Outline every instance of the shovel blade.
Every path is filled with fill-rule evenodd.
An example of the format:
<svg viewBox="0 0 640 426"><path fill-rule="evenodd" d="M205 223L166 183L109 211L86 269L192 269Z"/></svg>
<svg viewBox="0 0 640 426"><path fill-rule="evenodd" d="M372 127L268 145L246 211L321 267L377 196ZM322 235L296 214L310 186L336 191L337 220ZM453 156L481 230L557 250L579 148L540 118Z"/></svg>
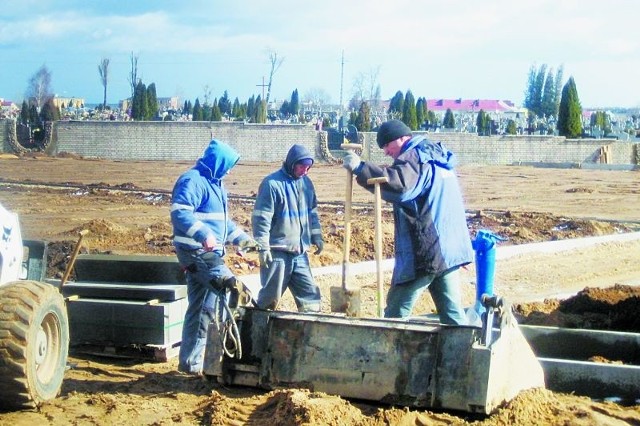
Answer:
<svg viewBox="0 0 640 426"><path fill-rule="evenodd" d="M348 316L352 317L356 317L360 316L361 302L360 289L346 289L342 287L331 287L330 292L331 312L344 313Z"/></svg>

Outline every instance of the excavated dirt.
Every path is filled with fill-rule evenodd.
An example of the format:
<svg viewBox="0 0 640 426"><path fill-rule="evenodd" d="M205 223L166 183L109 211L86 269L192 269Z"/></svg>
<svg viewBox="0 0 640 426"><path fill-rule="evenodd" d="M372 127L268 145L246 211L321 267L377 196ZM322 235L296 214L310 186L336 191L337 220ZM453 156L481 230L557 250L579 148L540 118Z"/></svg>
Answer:
<svg viewBox="0 0 640 426"><path fill-rule="evenodd" d="M640 405L627 407L543 390L526 391L488 418L368 404L301 389L266 391L243 388L228 388L176 372L176 359L164 363L73 354L60 397L36 410L0 413L0 424L195 424L364 425L441 425L464 424L491 425L598 425L640 424ZM0 204L19 214L24 238L49 241L48 276L61 278L81 229L89 230L80 252L99 253L173 255L168 214L171 187L177 176L192 165L187 162L130 162L83 159L69 154L54 158L37 155L18 157L0 155ZM501 245L510 245L639 231L639 172L465 166L459 169L472 233L486 228L508 239ZM520 255L497 261L495 291L513 304L515 314L521 323L639 332L640 241L612 242L563 252ZM311 255L313 266L338 265L342 262L344 173L339 166L319 165L310 172L317 189L326 248L320 256ZM280 166L276 164L239 164L224 181L233 196L229 210L237 223L249 230L252 198L262 177ZM355 186L355 207L350 259L353 263L374 259L373 195ZM361 288L364 316L377 315L377 281L374 273L351 277L351 284ZM231 247L227 262L238 275L258 273L256 255L238 256ZM316 277L323 293L322 311L329 312L329 287L339 285L341 276L328 274ZM475 270L471 264L463 272L463 300L468 306L474 301ZM384 258L392 257L392 223L387 205L383 212ZM430 296L424 295L414 310L415 315L434 312ZM295 308L287 293L279 309ZM391 274L385 271L385 291Z"/></svg>

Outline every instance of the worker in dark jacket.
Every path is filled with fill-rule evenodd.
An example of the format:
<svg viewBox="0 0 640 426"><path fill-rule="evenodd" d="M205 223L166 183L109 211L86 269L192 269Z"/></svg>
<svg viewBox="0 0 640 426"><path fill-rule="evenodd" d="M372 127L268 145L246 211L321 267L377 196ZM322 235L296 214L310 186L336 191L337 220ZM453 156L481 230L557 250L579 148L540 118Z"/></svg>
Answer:
<svg viewBox="0 0 640 426"><path fill-rule="evenodd" d="M261 288L257 300L258 307L269 309L276 309L283 293L289 288L300 312L320 312L321 293L312 275L307 252L313 243L316 247L315 254L320 254L323 248L323 238L317 208L316 194L312 181L307 175L313 164L313 157L304 146L295 144L291 147L281 168L267 176L260 184L252 216L252 224L253 236L259 245Z"/></svg>
<svg viewBox="0 0 640 426"><path fill-rule="evenodd" d="M354 153L348 153L344 159L344 167L354 172L358 184L370 191L374 189L373 185L367 185L367 179L377 177L387 177L389 181L381 185L381 197L393 205L395 241L395 264L391 286L386 300L385 317L410 317L414 304L425 289L429 289L437 309L441 324L466 324L466 317L461 302L459 268L470 263L474 259L460 187L453 169L455 165L455 155L444 148L441 143L435 143L422 136L413 137L410 128L397 119L382 123L377 134L377 143L386 155L393 158L393 163L386 167L363 161Z"/></svg>
<svg viewBox="0 0 640 426"><path fill-rule="evenodd" d="M207 328L214 316L215 311L224 312L222 304L227 296L226 289L235 283L233 275L224 262L225 244L233 244L244 250L257 249L255 241L228 217L227 194L222 181L239 160L239 156L230 146L216 140L212 140L201 157L192 168L181 175L175 183L172 195L171 214L174 236L174 245L179 262L186 275L188 298L188 306L184 320L179 355L179 371L198 374L202 371Z"/></svg>

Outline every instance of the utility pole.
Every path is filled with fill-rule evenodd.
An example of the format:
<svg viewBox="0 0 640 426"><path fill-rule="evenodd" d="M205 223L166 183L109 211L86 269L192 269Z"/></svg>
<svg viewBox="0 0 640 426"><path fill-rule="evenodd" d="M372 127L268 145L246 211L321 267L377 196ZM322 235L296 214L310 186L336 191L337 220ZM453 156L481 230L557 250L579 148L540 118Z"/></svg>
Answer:
<svg viewBox="0 0 640 426"><path fill-rule="evenodd" d="M341 65L341 69L340 90L340 109L339 128L341 125L341 123L344 112L343 111L343 90L344 68L344 50L342 50Z"/></svg>

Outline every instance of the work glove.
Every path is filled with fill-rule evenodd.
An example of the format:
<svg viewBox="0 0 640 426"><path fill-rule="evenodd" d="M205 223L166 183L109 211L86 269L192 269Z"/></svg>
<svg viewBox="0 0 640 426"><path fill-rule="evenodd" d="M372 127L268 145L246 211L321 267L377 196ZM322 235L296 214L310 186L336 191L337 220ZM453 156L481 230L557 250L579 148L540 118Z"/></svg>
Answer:
<svg viewBox="0 0 640 426"><path fill-rule="evenodd" d="M268 269L270 265L273 261L273 258L270 250L263 250L259 251L259 257L260 265L265 268Z"/></svg>
<svg viewBox="0 0 640 426"><path fill-rule="evenodd" d="M312 244L316 246L316 250L314 253L315 255L319 255L323 250L324 246L324 242L323 242L322 238L318 237L312 239Z"/></svg>
<svg viewBox="0 0 640 426"><path fill-rule="evenodd" d="M259 250L260 246L258 242L250 238L249 239L243 240L238 243L239 250L243 252L246 252L255 251Z"/></svg>
<svg viewBox="0 0 640 426"><path fill-rule="evenodd" d="M352 172L354 172L359 166L361 162L361 161L360 157L356 154L352 152L349 152L344 156L343 161L343 167L348 170Z"/></svg>
<svg viewBox="0 0 640 426"><path fill-rule="evenodd" d="M216 290L221 291L227 291L237 289L239 281L233 276L229 276L225 277L221 276L217 276L210 281L212 285Z"/></svg>

